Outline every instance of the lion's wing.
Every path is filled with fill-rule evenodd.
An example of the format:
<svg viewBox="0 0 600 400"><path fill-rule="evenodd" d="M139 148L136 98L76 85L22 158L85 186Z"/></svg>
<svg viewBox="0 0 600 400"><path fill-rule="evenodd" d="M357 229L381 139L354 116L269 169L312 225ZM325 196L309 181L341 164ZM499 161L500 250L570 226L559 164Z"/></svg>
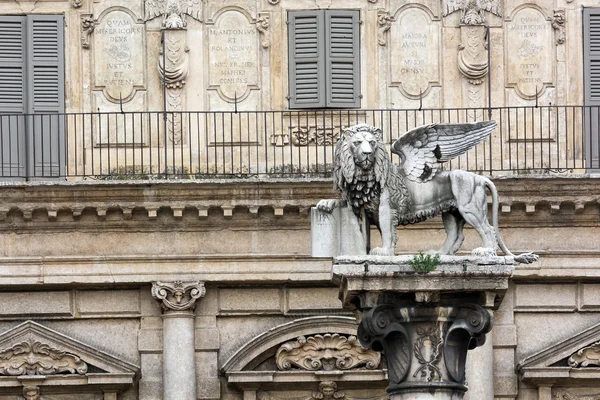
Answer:
<svg viewBox="0 0 600 400"><path fill-rule="evenodd" d="M417 182L425 182L433 178L441 167L441 163L448 161L463 154L489 136L496 126L495 120L474 123L456 124L432 124L418 127L404 134L393 143L391 151L401 157L401 165L407 178Z"/></svg>

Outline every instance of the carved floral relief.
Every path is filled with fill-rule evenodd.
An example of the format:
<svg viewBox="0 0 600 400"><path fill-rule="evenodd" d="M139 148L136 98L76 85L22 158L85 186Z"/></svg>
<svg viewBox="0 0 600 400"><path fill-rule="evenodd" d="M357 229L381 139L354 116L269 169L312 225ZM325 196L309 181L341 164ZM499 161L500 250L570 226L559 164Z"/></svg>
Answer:
<svg viewBox="0 0 600 400"><path fill-rule="evenodd" d="M34 342L23 342L16 344L9 348L0 350L0 375L14 376L29 375L52 375L65 373L70 374L86 374L88 366L77 356L60 350L38 341Z"/></svg>
<svg viewBox="0 0 600 400"><path fill-rule="evenodd" d="M346 337L338 334L327 334L308 337L300 336L296 340L285 343L278 349L275 357L277 366L281 370L289 370L296 368L312 371L323 370L346 370L358 368L375 369L379 366L381 359L380 354L362 347L355 336Z"/></svg>

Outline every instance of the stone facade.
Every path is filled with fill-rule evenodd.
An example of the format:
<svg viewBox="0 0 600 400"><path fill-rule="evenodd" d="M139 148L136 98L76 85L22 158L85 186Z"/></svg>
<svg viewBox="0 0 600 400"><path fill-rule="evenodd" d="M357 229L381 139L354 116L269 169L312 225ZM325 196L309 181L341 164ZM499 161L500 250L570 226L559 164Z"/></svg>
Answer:
<svg viewBox="0 0 600 400"><path fill-rule="evenodd" d="M331 257L311 258L310 210L319 200L335 197L329 179L295 179L200 181L88 181L8 183L0 184L0 400L26 399L73 400L177 400L182 399L281 400L385 399L387 362L355 345L357 324L353 314L343 310L332 277ZM599 7L596 0L524 0L520 1L398 0L135 0L128 2L109 0L1 2L0 15L61 14L65 17L65 95L67 112L162 111L164 78L169 110L286 110L288 106L288 10L341 9L360 10L362 108L486 107L490 95L494 106L583 103L582 7ZM600 248L600 177L588 174L564 176L520 175L495 180L500 196L500 225L504 240L515 253L531 249L541 256L540 263L518 266L501 305L494 312L494 330L466 363L469 400L483 399L493 390L495 399L536 400L593 399L600 393L597 351L600 338ZM445 239L440 219L398 229L397 253L406 254L438 247ZM83 128L90 157L119 130L88 125ZM337 139L335 132L319 137L310 121L296 130L295 143L330 145ZM185 124L171 120L167 140L186 144ZM119 142L154 147L162 145L149 137L133 138L124 133ZM472 229L466 229L465 251L479 246L479 238ZM489 48L484 25L489 25ZM261 146L277 147L267 140Z"/></svg>

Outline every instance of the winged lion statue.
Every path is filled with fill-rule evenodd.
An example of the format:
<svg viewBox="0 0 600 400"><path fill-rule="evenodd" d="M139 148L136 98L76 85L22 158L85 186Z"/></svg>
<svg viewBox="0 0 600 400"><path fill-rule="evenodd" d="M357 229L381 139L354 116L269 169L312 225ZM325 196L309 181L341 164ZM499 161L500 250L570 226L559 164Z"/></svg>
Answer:
<svg viewBox="0 0 600 400"><path fill-rule="evenodd" d="M492 181L486 177L462 170L443 170L443 164L463 154L489 136L496 126L495 120L475 123L455 124L431 124L418 127L405 133L393 143L391 151L402 159L399 164L392 163L382 139L382 130L366 124L359 124L346 129L336 145L333 176L335 189L341 192L342 200L321 200L317 205L319 211L329 213L336 207L349 207L358 219L366 217L369 223L376 225L381 233L382 245L369 251L373 255L394 255L397 239L396 226L416 223L441 214L447 237L439 251L440 255L454 255L463 243L463 225L468 222L479 234L483 243L482 247L473 250L473 254L483 256L495 255L498 247L508 256L514 256L516 262L531 263L538 259L538 255L527 253L516 256L510 252L500 237L498 227L498 193ZM492 193L492 226L488 221L486 188Z"/></svg>

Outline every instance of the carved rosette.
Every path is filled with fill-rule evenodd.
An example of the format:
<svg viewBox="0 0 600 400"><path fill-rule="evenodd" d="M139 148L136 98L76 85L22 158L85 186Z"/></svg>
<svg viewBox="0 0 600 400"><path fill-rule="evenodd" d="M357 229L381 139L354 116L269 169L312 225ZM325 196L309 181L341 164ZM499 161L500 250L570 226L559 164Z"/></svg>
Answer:
<svg viewBox="0 0 600 400"><path fill-rule="evenodd" d="M95 28L96 21L94 19L92 14L88 14L84 15L81 15L81 29L82 33L81 38L82 47L88 49L90 46L90 36L93 32Z"/></svg>
<svg viewBox="0 0 600 400"><path fill-rule="evenodd" d="M564 44L566 39L565 36L565 12L564 8L559 10L554 10L552 22L552 26L555 31L555 39L556 45Z"/></svg>
<svg viewBox="0 0 600 400"><path fill-rule="evenodd" d="M78 356L54 348L47 344L38 341L30 342L25 341L14 345L6 349L0 350L0 375L16 376L27 375L38 375L73 374L85 374L88 368L87 364L81 360Z"/></svg>
<svg viewBox="0 0 600 400"><path fill-rule="evenodd" d="M302 335L294 341L285 343L278 349L275 357L277 366L281 370L291 370L293 367L310 371L327 370L345 370L361 368L370 369L375 369L380 365L381 357L379 353L362 347L355 336L347 337L337 334L315 335L307 338Z"/></svg>
<svg viewBox="0 0 600 400"><path fill-rule="evenodd" d="M468 304L452 307L399 307L388 304L382 304L363 312L361 322L358 329L358 336L363 346L385 353L387 359L389 380L388 393L392 395L410 393L417 387L435 386L436 390L465 392L465 368L467 351L485 343L485 334L491 330L491 316L485 309L475 304Z"/></svg>
<svg viewBox="0 0 600 400"><path fill-rule="evenodd" d="M177 281L173 282L154 282L152 288L152 296L161 303L163 310L168 311L193 311L197 300L205 295L205 290L204 283L200 282L188 282Z"/></svg>
<svg viewBox="0 0 600 400"><path fill-rule="evenodd" d="M575 353L569 357L568 362L569 366L579 368L577 367L600 366L600 341L599 341L591 345L583 348L579 350Z"/></svg>

